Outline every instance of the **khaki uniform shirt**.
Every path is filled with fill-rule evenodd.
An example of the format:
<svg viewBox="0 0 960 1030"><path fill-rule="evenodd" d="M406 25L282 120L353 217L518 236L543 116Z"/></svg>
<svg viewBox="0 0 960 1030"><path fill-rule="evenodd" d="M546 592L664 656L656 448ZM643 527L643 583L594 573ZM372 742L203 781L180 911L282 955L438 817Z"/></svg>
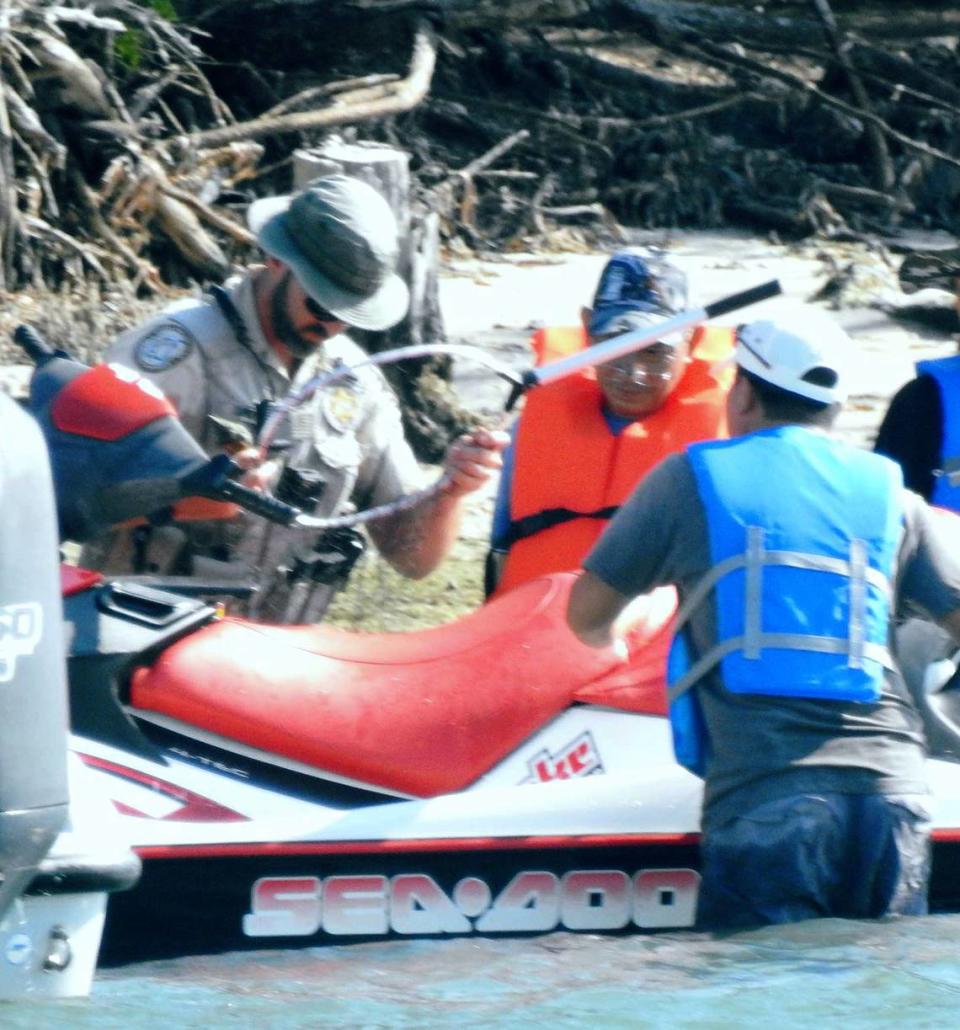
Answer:
<svg viewBox="0 0 960 1030"><path fill-rule="evenodd" d="M255 407L264 399L276 401L340 361L352 366L366 359L366 353L343 333L331 339L301 363L292 379L266 340L256 312L253 285L255 269L225 285L246 332L246 346L213 298L189 299L175 303L148 322L121 335L109 350L106 359L133 368L158 385L173 403L184 425L209 454L222 449L216 428L207 415L252 425ZM326 484L314 514L325 516L342 512L352 502L360 509L386 504L423 486L419 466L404 436L398 402L379 369L369 365L322 389L289 416L276 437L292 442L283 459L292 466L318 471ZM229 526L229 555L266 573L282 561L277 540L285 540L287 548L313 546L317 531L283 530L246 515ZM204 553L203 524L189 528L196 552ZM222 553L224 528L221 524L209 550ZM114 560L99 563L109 571L123 571Z"/></svg>
<svg viewBox="0 0 960 1030"><path fill-rule="evenodd" d="M157 384L171 400L186 428L210 454L219 449L214 428L206 416L215 415L234 421L248 420L262 399L280 400L291 387L299 386L340 360L352 366L367 356L345 333L329 340L301 364L292 380L265 339L255 309L252 275L248 274L226 285L246 329L251 350L244 347L214 301L190 299L171 306L153 320L120 336L108 352L107 359L132 367ZM363 508L388 502L420 487L420 470L404 437L397 399L377 367L358 368L350 381L339 381L322 390L291 416L289 429L294 441L288 459L291 465L319 470L328 482L317 514L333 514L352 497Z"/></svg>

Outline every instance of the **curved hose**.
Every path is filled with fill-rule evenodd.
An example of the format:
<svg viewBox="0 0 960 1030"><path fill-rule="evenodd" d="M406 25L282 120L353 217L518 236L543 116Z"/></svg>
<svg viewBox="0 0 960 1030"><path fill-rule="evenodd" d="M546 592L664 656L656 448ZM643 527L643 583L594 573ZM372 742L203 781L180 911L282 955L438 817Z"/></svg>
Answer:
<svg viewBox="0 0 960 1030"><path fill-rule="evenodd" d="M367 366L378 366L421 357L444 355L469 359L489 369L515 386L520 384L519 376L506 365L474 346L436 343L400 347L380 352L352 364L341 363L313 377L305 383L289 391L267 418L257 440L261 453L265 456L284 417L311 398L320 390L350 376L355 370ZM407 494L391 502L361 511L337 516L319 517L303 513L296 518L294 525L302 528L317 529L339 528L363 524L407 510L440 493L450 481L450 473L444 472L435 482L421 490Z"/></svg>

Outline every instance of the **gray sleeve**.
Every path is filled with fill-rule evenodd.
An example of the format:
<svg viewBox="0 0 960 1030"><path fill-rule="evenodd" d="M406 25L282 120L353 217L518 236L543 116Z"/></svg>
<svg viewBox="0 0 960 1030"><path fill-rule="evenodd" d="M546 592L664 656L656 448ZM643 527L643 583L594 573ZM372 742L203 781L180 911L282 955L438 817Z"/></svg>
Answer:
<svg viewBox="0 0 960 1030"><path fill-rule="evenodd" d="M676 454L668 457L647 474L624 505L620 509L584 561L584 567L623 595L631 597L665 584L683 584L699 577L708 566L706 519L690 465L685 455Z"/></svg>
<svg viewBox="0 0 960 1030"><path fill-rule="evenodd" d="M924 610L934 619L939 619L952 611L960 609L960 517L950 512L930 508L919 495L905 490L905 532L899 574L899 602L911 602Z"/></svg>
<svg viewBox="0 0 960 1030"><path fill-rule="evenodd" d="M185 427L199 441L203 441L207 408L207 390L206 375L200 347L192 331L169 314L163 313L150 321L120 335L107 352L106 359L133 369L157 385L172 403Z"/></svg>

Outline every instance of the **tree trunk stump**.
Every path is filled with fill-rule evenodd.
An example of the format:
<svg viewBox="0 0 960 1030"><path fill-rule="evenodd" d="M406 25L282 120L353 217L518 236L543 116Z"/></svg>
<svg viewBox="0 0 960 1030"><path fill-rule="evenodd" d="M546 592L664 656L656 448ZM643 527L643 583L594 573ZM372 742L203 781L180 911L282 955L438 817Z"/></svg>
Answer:
<svg viewBox="0 0 960 1030"><path fill-rule="evenodd" d="M396 347L446 341L438 288L439 244L439 218L411 196L408 153L376 142L346 142L334 136L320 148L294 152L294 187L299 190L314 178L340 172L366 181L383 195L396 216L399 229L399 250L397 271L410 289L410 306L404 319L391 329L379 333L352 330L350 335L372 353ZM410 360L383 370L401 397L407 433L419 457L430 462L440 460L452 436L469 429L476 421L460 408L449 385L451 363L447 357Z"/></svg>

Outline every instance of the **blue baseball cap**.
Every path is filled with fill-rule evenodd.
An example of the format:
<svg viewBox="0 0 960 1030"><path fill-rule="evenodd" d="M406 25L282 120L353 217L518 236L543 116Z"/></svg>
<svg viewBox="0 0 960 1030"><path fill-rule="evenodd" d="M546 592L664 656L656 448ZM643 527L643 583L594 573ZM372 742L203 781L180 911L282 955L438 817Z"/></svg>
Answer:
<svg viewBox="0 0 960 1030"><path fill-rule="evenodd" d="M659 258L649 257L632 250L624 250L615 254L609 259L601 275L593 300L588 332L593 337L613 334L626 315L637 312L648 312L664 317L685 306L687 293L686 277L683 272Z"/></svg>

